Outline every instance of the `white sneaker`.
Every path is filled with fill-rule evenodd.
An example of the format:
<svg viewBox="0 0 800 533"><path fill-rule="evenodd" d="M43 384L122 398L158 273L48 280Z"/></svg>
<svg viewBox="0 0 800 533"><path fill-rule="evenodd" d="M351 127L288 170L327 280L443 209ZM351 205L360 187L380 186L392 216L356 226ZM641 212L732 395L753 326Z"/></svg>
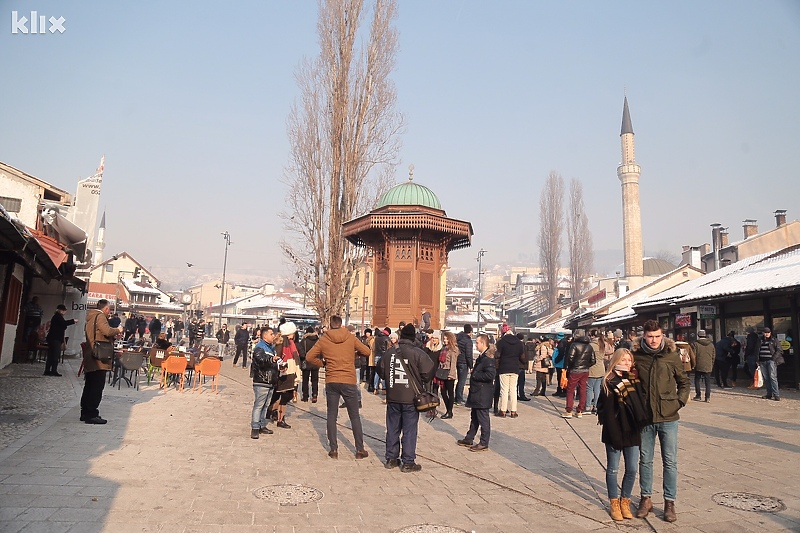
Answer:
<svg viewBox="0 0 800 533"><path fill-rule="evenodd" d="M573 413L568 411L563 414L562 413L562 418L569 419L573 418Z"/></svg>

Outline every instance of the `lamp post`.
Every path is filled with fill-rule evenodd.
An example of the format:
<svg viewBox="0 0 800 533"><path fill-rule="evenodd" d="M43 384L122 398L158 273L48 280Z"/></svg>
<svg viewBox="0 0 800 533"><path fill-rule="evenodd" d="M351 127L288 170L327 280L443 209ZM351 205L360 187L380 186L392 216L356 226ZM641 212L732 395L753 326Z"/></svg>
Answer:
<svg viewBox="0 0 800 533"><path fill-rule="evenodd" d="M224 256L223 271L221 293L219 316L219 324L218 329L221 329L222 325L222 317L224 302L225 290L227 259L228 252L228 248L231 243L230 238L230 233L227 231L221 233L225 241L225 249Z"/></svg>
<svg viewBox="0 0 800 533"><path fill-rule="evenodd" d="M480 329L481 318L480 314L481 302L481 286L482 264L482 258L486 251L482 247L478 252L478 258L477 256L478 266L478 295L477 318L477 327L479 333Z"/></svg>

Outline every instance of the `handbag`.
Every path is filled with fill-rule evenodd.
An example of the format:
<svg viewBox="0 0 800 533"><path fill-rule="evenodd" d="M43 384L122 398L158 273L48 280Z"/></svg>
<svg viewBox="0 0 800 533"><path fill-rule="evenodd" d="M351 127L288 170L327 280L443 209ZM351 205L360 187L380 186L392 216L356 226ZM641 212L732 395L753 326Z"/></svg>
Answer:
<svg viewBox="0 0 800 533"><path fill-rule="evenodd" d="M422 390L420 386L417 382L417 378L409 369L406 365L401 353L396 353L396 354L405 372L409 376L409 380L414 391L414 404L417 411L420 412L434 411L440 405L439 397L429 392Z"/></svg>
<svg viewBox="0 0 800 533"><path fill-rule="evenodd" d="M441 381L446 381L449 379L450 369L444 368L438 368L435 374L435 378Z"/></svg>
<svg viewBox="0 0 800 533"><path fill-rule="evenodd" d="M550 356L546 356L546 357L542 359L540 364L542 368L550 368L552 365L552 361Z"/></svg>
<svg viewBox="0 0 800 533"><path fill-rule="evenodd" d="M113 343L106 341L99 341L95 340L91 345L91 354L92 358L101 362L102 363L107 364L111 362L113 358L114 352ZM93 324L93 331L96 331L96 325L99 314L95 316L95 320ZM87 341L89 340L87 333Z"/></svg>

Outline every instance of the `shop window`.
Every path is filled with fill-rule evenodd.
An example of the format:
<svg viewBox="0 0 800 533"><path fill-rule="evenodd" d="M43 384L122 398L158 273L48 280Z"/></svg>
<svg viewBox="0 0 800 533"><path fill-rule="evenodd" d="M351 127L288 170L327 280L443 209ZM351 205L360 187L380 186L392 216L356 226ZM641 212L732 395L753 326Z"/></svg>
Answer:
<svg viewBox="0 0 800 533"><path fill-rule="evenodd" d="M786 295L779 296L775 296L768 298L768 304L771 311L780 310L789 310L790 308L791 297Z"/></svg>
<svg viewBox="0 0 800 533"><path fill-rule="evenodd" d="M105 271L108 272L113 272L114 270L114 265L110 263L105 265Z"/></svg>
<svg viewBox="0 0 800 533"><path fill-rule="evenodd" d="M724 319L724 330L726 334L731 331L734 331L736 335L747 335L747 328L751 327L757 330L757 331L764 327L764 319L763 315L750 315L752 316L747 316L728 318Z"/></svg>

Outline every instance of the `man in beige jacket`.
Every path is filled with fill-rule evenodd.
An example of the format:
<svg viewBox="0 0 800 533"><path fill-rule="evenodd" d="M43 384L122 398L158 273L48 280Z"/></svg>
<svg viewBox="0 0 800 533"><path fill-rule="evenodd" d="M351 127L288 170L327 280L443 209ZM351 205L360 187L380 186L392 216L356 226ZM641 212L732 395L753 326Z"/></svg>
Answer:
<svg viewBox="0 0 800 533"><path fill-rule="evenodd" d="M106 378L106 371L111 370L111 364L99 361L92 356L92 347L95 341L112 341L116 335L123 332L124 328L120 325L116 328L109 326L108 317L111 313L111 308L108 300L102 299L97 302L96 309L92 309L87 312L85 331L88 345L83 354L84 360L85 385L81 399L81 411L80 420L88 424L106 424L107 420L100 417L98 408L102 398L102 394Z"/></svg>
<svg viewBox="0 0 800 533"><path fill-rule="evenodd" d="M356 353L365 356L370 356L370 349L346 329L342 327L342 318L334 315L330 320L330 328L314 345L306 355L306 367L319 368L325 362L325 390L327 405L327 434L330 446L329 458L338 459L338 446L337 427L338 407L340 396L343 400L350 418L356 449L355 459L367 458L369 454L364 447L362 425L359 412L355 361Z"/></svg>

